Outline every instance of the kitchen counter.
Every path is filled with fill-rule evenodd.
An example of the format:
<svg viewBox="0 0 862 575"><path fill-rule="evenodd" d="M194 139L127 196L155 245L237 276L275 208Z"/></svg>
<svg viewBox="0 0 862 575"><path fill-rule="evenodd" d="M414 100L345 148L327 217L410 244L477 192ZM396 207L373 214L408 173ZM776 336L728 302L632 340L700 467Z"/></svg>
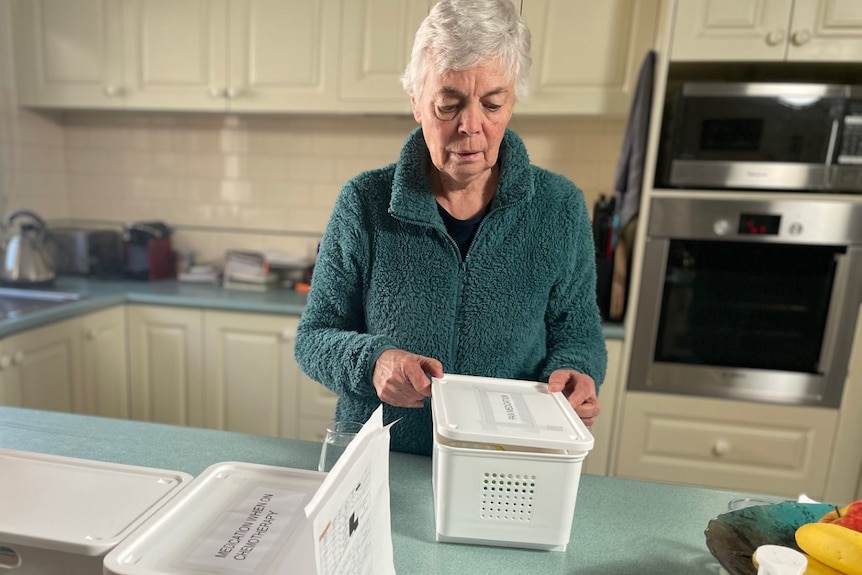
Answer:
<svg viewBox="0 0 862 575"><path fill-rule="evenodd" d="M488 575L545 573L549 574L680 575L717 574L720 568L706 548L703 533L709 519L727 510L728 500L747 495L725 491L588 475L582 476L569 546L565 553L436 543L431 485L431 458L392 452L390 474L392 529L396 571L405 574L459 574ZM88 416L0 407L0 447L20 450L175 470L197 475L214 462L241 461L306 469L315 469L320 447L319 443Z"/></svg>
<svg viewBox="0 0 862 575"><path fill-rule="evenodd" d="M279 289L263 292L225 289L215 285L181 283L174 280L162 280L150 282L127 280L92 280L80 277L63 276L56 280L51 291L72 292L85 295L83 299L0 321L0 338L22 331L68 318L122 304L143 304L203 308L230 311L293 315L301 315L306 303L306 295L289 289ZM623 339L624 329L622 325L609 323L604 326L605 338Z"/></svg>

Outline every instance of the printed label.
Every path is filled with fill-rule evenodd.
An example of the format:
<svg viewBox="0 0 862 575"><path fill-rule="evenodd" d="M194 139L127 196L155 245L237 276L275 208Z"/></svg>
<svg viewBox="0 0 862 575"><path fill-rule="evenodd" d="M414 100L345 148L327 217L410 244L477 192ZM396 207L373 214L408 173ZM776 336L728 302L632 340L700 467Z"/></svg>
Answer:
<svg viewBox="0 0 862 575"><path fill-rule="evenodd" d="M491 410L495 423L517 424L522 425L525 423L517 406L517 402L516 395L511 393L491 392L485 392L490 402Z"/></svg>
<svg viewBox="0 0 862 575"><path fill-rule="evenodd" d="M218 573L253 573L262 571L264 559L271 560L271 552L276 544L283 543L282 536L290 533L302 514L302 508L308 493L262 487L256 487L237 505L223 512L206 535L196 545L185 561L186 565L206 566Z"/></svg>

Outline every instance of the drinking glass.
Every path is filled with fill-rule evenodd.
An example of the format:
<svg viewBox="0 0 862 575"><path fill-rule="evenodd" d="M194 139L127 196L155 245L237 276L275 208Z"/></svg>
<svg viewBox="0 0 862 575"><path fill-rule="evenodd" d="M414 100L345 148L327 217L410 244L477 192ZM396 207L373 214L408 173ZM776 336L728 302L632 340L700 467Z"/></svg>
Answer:
<svg viewBox="0 0 862 575"><path fill-rule="evenodd" d="M341 421L337 420L330 423L327 428L323 444L322 444L318 468L322 472L329 472L345 450L347 446L356 436L361 429L363 424L351 421Z"/></svg>

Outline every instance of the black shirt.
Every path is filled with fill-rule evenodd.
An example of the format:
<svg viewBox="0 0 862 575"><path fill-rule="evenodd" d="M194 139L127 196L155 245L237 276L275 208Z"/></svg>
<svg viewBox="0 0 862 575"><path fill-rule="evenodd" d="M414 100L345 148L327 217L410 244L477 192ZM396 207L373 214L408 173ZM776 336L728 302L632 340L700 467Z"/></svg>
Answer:
<svg viewBox="0 0 862 575"><path fill-rule="evenodd" d="M487 213L487 207L475 217L465 220L461 220L454 217L450 214L438 203L438 211L450 236L454 239L461 253L462 260L466 258L468 250L480 223Z"/></svg>

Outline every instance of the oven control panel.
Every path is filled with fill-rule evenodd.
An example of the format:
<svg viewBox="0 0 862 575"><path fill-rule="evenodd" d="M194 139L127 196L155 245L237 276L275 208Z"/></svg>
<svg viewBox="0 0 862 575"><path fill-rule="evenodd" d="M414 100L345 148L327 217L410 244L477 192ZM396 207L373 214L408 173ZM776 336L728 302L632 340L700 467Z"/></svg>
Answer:
<svg viewBox="0 0 862 575"><path fill-rule="evenodd" d="M820 199L816 201L798 200L750 200L660 197L652 200L649 219L648 236L652 238L703 239L730 241L815 244L820 245L862 245L862 202Z"/></svg>

